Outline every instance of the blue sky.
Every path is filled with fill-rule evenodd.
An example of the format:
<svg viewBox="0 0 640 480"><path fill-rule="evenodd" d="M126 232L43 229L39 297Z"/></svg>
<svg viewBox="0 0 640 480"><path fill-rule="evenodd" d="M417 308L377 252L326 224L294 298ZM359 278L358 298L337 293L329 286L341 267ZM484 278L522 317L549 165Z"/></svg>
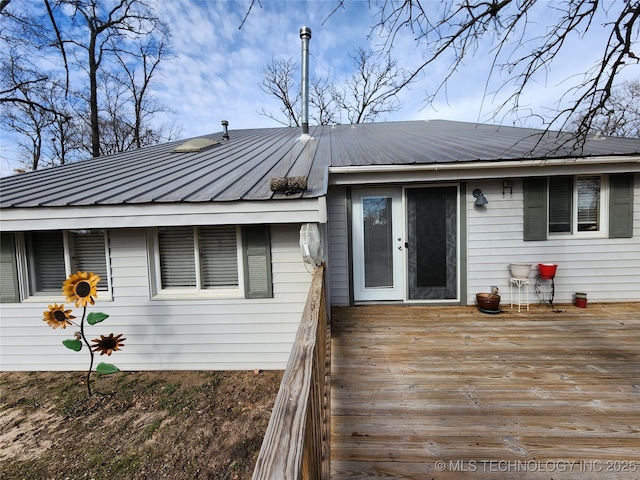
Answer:
<svg viewBox="0 0 640 480"><path fill-rule="evenodd" d="M239 28L250 5L251 0L156 0L157 14L170 24L175 58L165 61L156 79L155 96L174 112L173 121L182 128L180 137L185 138L221 131L220 120L229 120L230 130L260 127L279 126L276 122L258 113L259 109L277 112L279 105L276 100L266 97L260 88L265 67L273 58L300 60L300 27L307 26L312 29L310 69L312 73L325 76L332 75L338 82L352 71L352 60L348 57L356 48L377 49L383 40L371 32L379 3L375 0L346 0L343 7L332 14L339 0L263 0L256 2L243 27ZM593 27L591 34L584 37L574 36L565 53L544 76L537 77L521 103L525 114L492 117L491 113L502 98L484 94L495 90L502 80L499 76L486 86L491 45L481 45L475 57L469 59L432 105L424 105L425 92L434 90L446 72L447 60L435 64L399 96L402 110L380 117L377 121L443 119L537 127L541 124L525 113L541 113L555 107L553 103L566 88L564 80L597 61L598 48L604 40L604 30ZM424 57L409 31L396 39L393 55L399 66L407 68L418 65ZM0 130L1 175L9 174L17 156L8 132ZM532 12L531 20L544 28L546 16L554 13L549 7ZM438 8L439 2L422 0L429 7Z"/></svg>

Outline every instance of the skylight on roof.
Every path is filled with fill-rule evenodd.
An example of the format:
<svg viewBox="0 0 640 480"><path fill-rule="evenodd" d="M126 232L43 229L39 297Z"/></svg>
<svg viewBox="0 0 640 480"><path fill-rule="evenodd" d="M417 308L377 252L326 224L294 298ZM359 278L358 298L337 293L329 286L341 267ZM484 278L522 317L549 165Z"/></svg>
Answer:
<svg viewBox="0 0 640 480"><path fill-rule="evenodd" d="M220 141L216 141L206 138L201 137L188 140L176 147L173 151L182 153L185 152L198 152L212 147L217 145L221 143Z"/></svg>

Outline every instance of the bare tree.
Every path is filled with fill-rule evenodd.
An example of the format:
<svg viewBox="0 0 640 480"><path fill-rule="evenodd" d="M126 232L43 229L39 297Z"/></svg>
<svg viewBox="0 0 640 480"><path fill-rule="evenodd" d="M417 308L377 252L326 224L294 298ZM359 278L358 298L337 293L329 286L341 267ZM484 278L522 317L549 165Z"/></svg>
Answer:
<svg viewBox="0 0 640 480"><path fill-rule="evenodd" d="M640 81L636 80L624 82L620 87L613 89L609 98L601 112L593 118L591 128L597 134L602 134L608 136L619 136L640 138ZM575 124L574 128L578 128L582 121L583 114L580 114Z"/></svg>
<svg viewBox="0 0 640 480"><path fill-rule="evenodd" d="M449 66L434 94L429 96L429 100L447 85L448 81L481 46L490 46L491 53L487 60L491 64L490 79L501 74L502 89L507 89L507 99L494 111L495 116L502 111L519 111L521 100L528 86L547 73L555 59L565 50L570 38L577 35L582 36L592 29L604 29L607 33L601 48L600 61L573 76L574 82L562 98L556 100L557 107L546 120L547 124L565 126L575 112L583 112L577 130L578 137L584 141L594 120L605 109L623 69L638 67L639 57L632 49L639 36L640 2L632 0L617 2L603 2L591 0L576 0L550 3L536 0L460 0L438 3L409 0L399 2L384 0L376 5L378 22L373 28L385 35L385 51L392 51L397 36L408 31L425 51L424 60L407 79L407 84L440 59L450 61ZM598 18L605 18L604 24Z"/></svg>
<svg viewBox="0 0 640 480"><path fill-rule="evenodd" d="M64 106L58 107L64 112L63 108L69 108L69 114L61 115L56 115L48 128L49 136L47 144L48 148L48 166L62 165L68 163L81 159L83 154L81 131L78 120L71 115L72 109L68 107L69 103L66 101ZM51 97L60 101L61 96Z"/></svg>
<svg viewBox="0 0 640 480"><path fill-rule="evenodd" d="M485 96L489 95L489 84L497 76L501 85L495 93L506 92L506 98L493 110L493 117L508 113L520 114L523 110L521 104L528 87L547 75L552 65L569 46L571 37L583 37L593 30L604 31L598 62L569 76L566 92L546 106L551 113L533 112L535 116L542 118L548 131L552 126L562 129L571 125L579 112L580 118L575 130L578 145L583 143L597 119L605 112L615 88L621 84L620 78L624 69L640 67L640 54L633 50L640 34L640 2L633 0L606 2L595 0L569 0L551 3L539 0L443 0L437 3L420 0L380 0L368 3L377 20L371 31L379 35L385 40L380 51L391 54L400 35L407 33L423 51L423 61L413 68L399 89L403 88L441 59L448 67L431 93L426 93L426 103L431 102L447 88L448 81L483 47L489 48L489 56L482 57L490 64L490 72L486 81ZM335 0L335 7L324 21L344 8L347 0ZM252 0L247 12L247 17L253 6L258 0Z"/></svg>
<svg viewBox="0 0 640 480"><path fill-rule="evenodd" d="M3 76L0 82L0 103L4 106L20 108L28 107L37 109L44 113L56 115L60 113L35 99L36 95L25 95L30 89L42 89L45 84L51 81L50 76L38 68L37 64L40 59L39 53L50 43L46 30L50 25L48 18L37 18L22 11L12 12L6 7L10 4L10 0L3 0L0 4L0 40ZM25 50L16 46L28 44L29 48Z"/></svg>
<svg viewBox="0 0 640 480"><path fill-rule="evenodd" d="M91 132L91 149L93 157L100 156L100 132L98 86L98 75L105 57L122 49L127 38L144 37L150 36L159 31L167 32L168 30L152 12L142 0L120 0L109 10L102 1L96 0L59 0L75 9L72 18L81 18L88 35L88 40L82 37L70 37L68 42L85 51L87 59L81 62L86 67L89 83L89 105Z"/></svg>
<svg viewBox="0 0 640 480"><path fill-rule="evenodd" d="M300 126L298 115L301 92L299 84L296 80L296 76L299 75L298 68L298 64L291 59L285 60L273 59L271 64L266 66L264 72L264 79L260 87L263 92L279 100L280 104L280 116L267 112L262 107L259 113L280 123L287 126Z"/></svg>
<svg viewBox="0 0 640 480"><path fill-rule="evenodd" d="M359 48L352 57L356 72L345 81L344 87L338 87L333 90L333 98L338 107L345 112L351 124L375 121L381 114L397 111L401 106L397 98L397 93L409 83L408 74L396 66L396 62L386 55L381 58L375 56L373 52Z"/></svg>
<svg viewBox="0 0 640 480"><path fill-rule="evenodd" d="M348 118L349 123L361 123L373 121L382 114L398 110L401 106L396 96L399 90L406 85L407 74L388 56L378 57L371 51L358 49L352 57L355 72L344 81L344 85L337 85L328 77L312 77L310 84L310 116L317 125L339 123L342 115ZM261 88L267 94L279 100L281 117L265 112L263 108L260 113L288 126L299 126L298 115L300 109L301 93L298 79L299 75L298 66L292 59L284 60L275 60L265 68L265 75Z"/></svg>
<svg viewBox="0 0 640 480"><path fill-rule="evenodd" d="M327 125L339 123L339 113L337 104L335 102L332 94L335 90L335 85L330 81L328 77L319 77L313 76L310 81L309 101L310 103L310 116L313 122L318 125Z"/></svg>
<svg viewBox="0 0 640 480"><path fill-rule="evenodd" d="M166 47L167 32L157 40L152 37L148 42L138 45L138 50L125 56L122 51L116 51L116 55L124 80L118 79L126 89L130 95L133 111L132 140L134 148L140 148L154 141L144 135L144 127L148 118L159 112L166 112L168 109L157 102L149 96L149 88L153 77L161 61L167 59ZM131 67L131 63L126 56L134 57L137 69Z"/></svg>
<svg viewBox="0 0 640 480"><path fill-rule="evenodd" d="M115 0L108 2L97 0L43 0L39 3L9 2L5 0L0 11L0 54L3 69L23 72L19 78L4 75L0 81L0 103L3 107L5 125L29 139L29 134L8 123L9 111L35 126L26 113L35 109L49 120L47 139L40 153L48 158L35 164L30 161L31 169L74 160L82 148L92 156L138 147L163 140L166 134L175 135L175 127L151 126L155 114L167 112L152 96L152 84L161 62L170 57L170 33L168 27L159 20L145 0ZM48 95L36 95L49 89ZM108 127L113 131L102 133Z"/></svg>
<svg viewBox="0 0 640 480"><path fill-rule="evenodd" d="M2 121L13 130L21 134L21 138L18 143L23 153L25 159L24 164L25 168L35 170L40 166L43 144L47 128L52 122L55 115L55 109L46 103L49 101L48 93L51 87L46 77L38 78L33 72L23 68L19 59L14 57L14 62L3 66L1 71L4 78L13 85L10 96L6 97L2 105Z"/></svg>

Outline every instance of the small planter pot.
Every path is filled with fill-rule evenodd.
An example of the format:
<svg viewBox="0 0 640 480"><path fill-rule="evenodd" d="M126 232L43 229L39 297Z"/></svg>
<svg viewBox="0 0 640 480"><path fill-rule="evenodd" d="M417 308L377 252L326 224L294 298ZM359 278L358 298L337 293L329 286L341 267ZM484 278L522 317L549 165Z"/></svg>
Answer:
<svg viewBox="0 0 640 480"><path fill-rule="evenodd" d="M532 266L532 264L528 263L511 263L510 268L511 274L513 278L524 279L529 277Z"/></svg>
<svg viewBox="0 0 640 480"><path fill-rule="evenodd" d="M579 308L586 308L587 306L587 293L577 292L575 294L575 306Z"/></svg>
<svg viewBox="0 0 640 480"><path fill-rule="evenodd" d="M496 294L488 293L477 293L476 296L477 304L478 308L484 311L494 313L499 311L500 296Z"/></svg>
<svg viewBox="0 0 640 480"><path fill-rule="evenodd" d="M540 277L544 279L553 279L555 276L558 265L556 264L538 264L538 268Z"/></svg>

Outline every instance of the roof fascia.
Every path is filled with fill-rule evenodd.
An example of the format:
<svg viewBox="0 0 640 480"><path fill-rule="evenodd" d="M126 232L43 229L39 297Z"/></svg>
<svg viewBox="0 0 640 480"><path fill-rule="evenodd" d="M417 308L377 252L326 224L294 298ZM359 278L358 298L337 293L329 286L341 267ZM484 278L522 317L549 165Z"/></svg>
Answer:
<svg viewBox="0 0 640 480"><path fill-rule="evenodd" d="M259 201L156 204L104 205L80 206L11 208L2 209L0 223L2 231L22 231L101 228L125 228L159 226L198 225L230 225L326 222L326 202L324 197L307 199Z"/></svg>
<svg viewBox="0 0 640 480"><path fill-rule="evenodd" d="M611 157L596 157L560 159L477 162L419 165L379 165L336 167L329 167L330 176L329 185L347 185L377 183L387 183L443 181L452 181L481 179L578 174L598 174L640 172L640 154L639 156Z"/></svg>

